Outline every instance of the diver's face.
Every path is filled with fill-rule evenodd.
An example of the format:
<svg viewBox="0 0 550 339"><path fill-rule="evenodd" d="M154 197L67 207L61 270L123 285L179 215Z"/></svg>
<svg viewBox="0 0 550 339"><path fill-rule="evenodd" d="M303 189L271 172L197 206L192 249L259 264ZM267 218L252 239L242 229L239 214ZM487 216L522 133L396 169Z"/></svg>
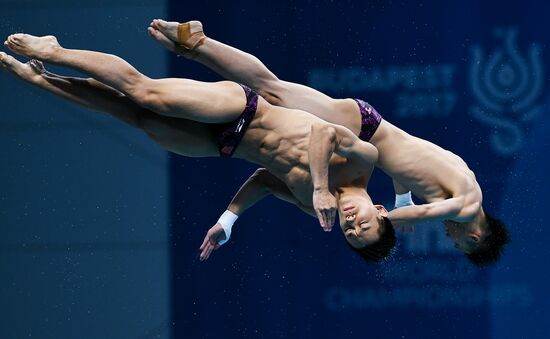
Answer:
<svg viewBox="0 0 550 339"><path fill-rule="evenodd" d="M481 245L484 233L481 229L477 223L473 222L461 223L453 221L445 220L444 223L447 236L453 240L455 248L460 250L465 253L469 254L477 250Z"/></svg>
<svg viewBox="0 0 550 339"><path fill-rule="evenodd" d="M383 215L387 215L387 212L383 206L379 205L374 205L369 200L358 197L351 197L339 202L339 214L340 226L344 234L346 239L351 246L357 249L370 245L378 241L380 234L380 227Z"/></svg>

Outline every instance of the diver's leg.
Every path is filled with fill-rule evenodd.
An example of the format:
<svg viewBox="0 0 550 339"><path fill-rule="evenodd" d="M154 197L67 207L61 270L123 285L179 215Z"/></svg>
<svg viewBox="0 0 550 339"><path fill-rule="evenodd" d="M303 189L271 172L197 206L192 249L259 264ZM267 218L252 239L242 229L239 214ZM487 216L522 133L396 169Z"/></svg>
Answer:
<svg viewBox="0 0 550 339"><path fill-rule="evenodd" d="M0 68L12 74L19 79L69 101L83 106L92 110L108 114L119 119L132 126L142 129L149 137L167 150L183 155L196 157L205 156L218 156L217 145L211 140L210 133L206 125L189 120L167 117L157 114L138 105L119 92L108 86L93 79L87 79L61 76L50 72L45 69L40 61L32 60L26 63L22 63L5 53L0 52Z"/></svg>
<svg viewBox="0 0 550 339"><path fill-rule="evenodd" d="M92 110L109 114L135 127L141 127L140 118L144 113L145 109L130 100L121 93L91 78L87 79L61 76L50 72L46 70L41 62L36 60L31 60L26 63L22 63L6 53L0 52L0 63L3 69L9 72L19 79L53 94Z"/></svg>
<svg viewBox="0 0 550 339"><path fill-rule="evenodd" d="M341 118L339 110L351 109L357 118L358 106L350 100L336 100L312 88L298 84L280 80L255 56L210 38L202 40L201 44L193 48L192 58L229 80L244 84L256 91L272 104L289 108L305 110L328 121L335 122ZM178 36L178 23L155 19L148 30L149 34L156 40L171 51L176 52L175 46L179 45Z"/></svg>
<svg viewBox="0 0 550 339"><path fill-rule="evenodd" d="M229 82L207 83L184 79L151 79L142 74L124 60L114 55L91 51L65 49L59 45L56 38L52 36L38 37L25 34L14 34L8 38L6 45L16 53L78 70L121 92L140 105L162 115L193 120L208 123L229 122L238 117L244 109L246 102L243 89L237 84Z"/></svg>
<svg viewBox="0 0 550 339"><path fill-rule="evenodd" d="M201 45L194 47L192 51L183 49L177 50L178 42L178 29L179 23L156 19L151 23L151 27L148 31L152 37L164 46L176 53L182 54L185 56L191 53L193 59L201 63L222 76L226 79L238 82L246 85L261 94L273 85L276 85L279 80L259 59L254 56L219 42L211 38L204 39Z"/></svg>

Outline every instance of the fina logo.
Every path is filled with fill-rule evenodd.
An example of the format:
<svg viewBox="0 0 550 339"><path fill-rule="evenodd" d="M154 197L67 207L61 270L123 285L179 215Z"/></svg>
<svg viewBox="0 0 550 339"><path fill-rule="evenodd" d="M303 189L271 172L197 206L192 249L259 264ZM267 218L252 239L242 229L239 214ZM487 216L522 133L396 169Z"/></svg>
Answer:
<svg viewBox="0 0 550 339"><path fill-rule="evenodd" d="M521 125L536 117L543 110L538 100L542 90L544 71L542 65L539 44L533 44L529 49L527 59L520 54L517 47L517 29L511 28L508 29L495 29L495 36L503 40L505 48L497 48L492 55L485 60L481 47L477 46L472 47L473 60L470 70L470 84L477 103L471 110L472 115L478 120L494 129L491 136L491 144L497 153L504 156L512 155L520 149L523 143L524 135Z"/></svg>

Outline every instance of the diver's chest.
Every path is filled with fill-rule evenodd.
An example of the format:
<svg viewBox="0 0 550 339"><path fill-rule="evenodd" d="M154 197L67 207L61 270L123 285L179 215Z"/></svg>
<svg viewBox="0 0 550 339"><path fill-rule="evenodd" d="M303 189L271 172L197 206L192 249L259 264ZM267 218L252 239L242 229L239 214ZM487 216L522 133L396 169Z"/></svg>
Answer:
<svg viewBox="0 0 550 339"><path fill-rule="evenodd" d="M311 179L311 175L305 170L298 168L293 168L287 175L285 180L288 188L293 194L296 198L305 204L306 202L310 202L313 190L313 184Z"/></svg>
<svg viewBox="0 0 550 339"><path fill-rule="evenodd" d="M336 186L344 184L348 184L358 178L363 177L365 173L369 172L366 168L359 166L355 163L345 158L338 156L336 156L331 159L329 170L329 181L332 186Z"/></svg>

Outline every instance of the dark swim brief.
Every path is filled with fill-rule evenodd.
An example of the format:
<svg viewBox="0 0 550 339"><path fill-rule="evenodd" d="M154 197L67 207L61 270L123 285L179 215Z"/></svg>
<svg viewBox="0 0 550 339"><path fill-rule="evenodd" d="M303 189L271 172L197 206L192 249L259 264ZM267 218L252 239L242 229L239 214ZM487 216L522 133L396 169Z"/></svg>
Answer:
<svg viewBox="0 0 550 339"><path fill-rule="evenodd" d="M357 103L360 109L361 119L361 131L359 134L359 138L364 141L368 142L372 137L376 131L382 120L381 116L371 105L364 101L359 99L354 99Z"/></svg>
<svg viewBox="0 0 550 339"><path fill-rule="evenodd" d="M209 125L211 131L217 142L219 152L221 157L231 157L241 141L249 125L253 119L256 113L258 102L258 94L256 93L246 86L240 84L244 91L246 96L246 105L244 110L239 117L232 121L227 123Z"/></svg>

